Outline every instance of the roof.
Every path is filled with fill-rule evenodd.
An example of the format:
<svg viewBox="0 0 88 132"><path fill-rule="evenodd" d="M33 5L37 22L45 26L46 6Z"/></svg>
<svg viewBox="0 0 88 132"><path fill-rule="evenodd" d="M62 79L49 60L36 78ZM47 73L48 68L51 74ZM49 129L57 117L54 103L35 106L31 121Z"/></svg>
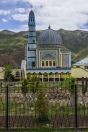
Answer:
<svg viewBox="0 0 88 132"><path fill-rule="evenodd" d="M71 68L39 68L37 69L27 69L27 73L71 73Z"/></svg>
<svg viewBox="0 0 88 132"><path fill-rule="evenodd" d="M40 35L38 40L39 44L44 44L42 45L47 44L62 44L62 39L59 33L57 33L57 32L50 28L50 25L49 28L43 31Z"/></svg>
<svg viewBox="0 0 88 132"><path fill-rule="evenodd" d="M76 66L84 65L88 65L88 57L85 58L79 61L74 64L75 66L78 65Z"/></svg>
<svg viewBox="0 0 88 132"><path fill-rule="evenodd" d="M29 17L34 17L34 13L32 9L29 14Z"/></svg>

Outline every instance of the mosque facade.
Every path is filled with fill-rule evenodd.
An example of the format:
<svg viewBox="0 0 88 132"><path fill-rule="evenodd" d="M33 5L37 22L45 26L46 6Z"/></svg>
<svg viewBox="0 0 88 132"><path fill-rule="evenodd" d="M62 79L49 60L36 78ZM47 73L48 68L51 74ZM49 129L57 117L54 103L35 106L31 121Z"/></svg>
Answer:
<svg viewBox="0 0 88 132"><path fill-rule="evenodd" d="M36 37L36 28L35 15L33 11L31 10L29 14L28 27L28 42L26 50L26 71L27 75L28 73L40 75L40 77L42 80L43 81L45 77L44 76L46 73L47 75L46 80L50 81L48 80L52 79L57 80L61 78L62 78L63 74L65 76L70 74L71 72L71 52L67 49L64 47L63 42L61 35L51 28L49 24L49 26L48 29L44 30L40 33L40 35L37 40Z"/></svg>

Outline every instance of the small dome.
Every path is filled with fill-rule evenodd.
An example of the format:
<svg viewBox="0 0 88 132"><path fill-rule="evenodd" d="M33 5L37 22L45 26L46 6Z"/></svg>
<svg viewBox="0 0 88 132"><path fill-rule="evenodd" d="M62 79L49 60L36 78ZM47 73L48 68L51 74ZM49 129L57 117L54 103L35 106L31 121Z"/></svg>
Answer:
<svg viewBox="0 0 88 132"><path fill-rule="evenodd" d="M31 10L29 14L30 17L34 17L34 12Z"/></svg>
<svg viewBox="0 0 88 132"><path fill-rule="evenodd" d="M62 38L61 37L57 32L50 28L50 25L49 28L47 30L43 31L39 37L39 42L38 40L39 44L62 44Z"/></svg>

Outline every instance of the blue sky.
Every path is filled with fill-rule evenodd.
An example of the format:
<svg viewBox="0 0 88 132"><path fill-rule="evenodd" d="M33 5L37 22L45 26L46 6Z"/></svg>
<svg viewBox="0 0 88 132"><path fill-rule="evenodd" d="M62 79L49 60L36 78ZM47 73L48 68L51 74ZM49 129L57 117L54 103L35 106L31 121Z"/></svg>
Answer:
<svg viewBox="0 0 88 132"><path fill-rule="evenodd" d="M68 30L88 30L88 0L51 0L0 0L0 30L4 30L6 29L18 32L18 31L27 30L28 30L28 18L29 12L31 9L32 8L34 10L36 18L36 26L37 30L42 30L47 28L49 24L51 24L51 28L56 29L60 29L62 28Z"/></svg>

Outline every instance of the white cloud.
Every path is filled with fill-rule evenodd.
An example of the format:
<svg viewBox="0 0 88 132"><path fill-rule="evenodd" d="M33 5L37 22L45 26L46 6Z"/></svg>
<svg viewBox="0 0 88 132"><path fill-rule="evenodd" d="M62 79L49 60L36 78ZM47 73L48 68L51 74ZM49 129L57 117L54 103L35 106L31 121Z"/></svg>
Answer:
<svg viewBox="0 0 88 132"><path fill-rule="evenodd" d="M47 28L48 25L51 24L53 28L57 29L62 28L70 30L79 29L81 24L82 25L85 24L87 21L88 23L88 15L87 15L84 13L88 13L88 0L21 0L23 1L31 3L33 5L34 11L37 8L37 12L35 12L36 17L36 21L39 22L44 23L44 25L37 26L37 29ZM39 8L37 7L42 6L44 8Z"/></svg>
<svg viewBox="0 0 88 132"><path fill-rule="evenodd" d="M63 29L71 30L80 29L80 27L86 23L88 23L88 0L22 0L20 1L23 2L28 2L32 4L33 5L33 9L35 13L37 26L38 31L40 29L45 29L47 28L49 24L51 24L51 28L56 29L65 28ZM27 10L23 8L16 8L12 13L11 17L15 20L23 22L26 21L27 23L28 19L28 15L29 13L28 11L28 7ZM0 14L1 14L5 15L10 14L11 11L7 10L8 11L0 10ZM16 2L21 0L19 0L0 0L0 1L7 2ZM30 6L29 9L30 11ZM40 23L42 24L37 24Z"/></svg>
<svg viewBox="0 0 88 132"><path fill-rule="evenodd" d="M0 9L0 15L8 15L12 12L9 10L4 10Z"/></svg>
<svg viewBox="0 0 88 132"><path fill-rule="evenodd" d="M34 6L45 5L53 0L21 0L24 2L28 2L32 4Z"/></svg>
<svg viewBox="0 0 88 132"><path fill-rule="evenodd" d="M14 11L17 13L25 13L25 9L23 8L16 8Z"/></svg>
<svg viewBox="0 0 88 132"><path fill-rule="evenodd" d="M26 14L13 14L12 17L14 20L24 22L24 21L28 21L28 15Z"/></svg>

